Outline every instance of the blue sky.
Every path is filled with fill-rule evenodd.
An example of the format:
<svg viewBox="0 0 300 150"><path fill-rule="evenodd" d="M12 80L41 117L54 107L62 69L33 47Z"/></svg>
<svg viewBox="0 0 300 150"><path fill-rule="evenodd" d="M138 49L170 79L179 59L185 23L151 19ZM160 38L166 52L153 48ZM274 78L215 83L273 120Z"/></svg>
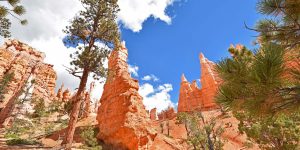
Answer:
<svg viewBox="0 0 300 150"><path fill-rule="evenodd" d="M132 75L140 81L140 94L147 109L157 107L159 111L168 107L169 105L176 106L180 85L180 77L183 72L189 81L195 80L200 78L200 66L198 56L201 51L207 58L215 62L223 58L228 56L227 49L230 44L235 44L240 43L252 48L252 43L255 39L256 33L245 29L244 22L253 27L255 23L261 16L256 12L255 7L257 0L247 0L243 1L239 0L175 0L117 0L121 10L118 14L118 21L121 27L122 37L129 51L129 58L130 70L137 70L138 76ZM53 65L57 73L57 87L64 83L65 87L72 90L78 88L79 80L68 73L63 66L69 64L70 60L69 55L74 52L74 48L65 47L62 41L66 35L61 31L69 24L69 20L80 10L83 9L79 0L61 0L57 1L49 0L21 0L22 4L27 10L25 17L28 21L28 25L22 26L18 23L16 19L12 18L12 37L20 40L45 53L46 57L45 62ZM99 100L103 91L103 83L96 83L96 87L92 95L95 100ZM158 79L158 81L141 80L145 78L153 79L155 75ZM87 82L93 82L92 78ZM1 44L4 39L0 39Z"/></svg>
<svg viewBox="0 0 300 150"><path fill-rule="evenodd" d="M201 51L208 59L216 62L221 59L229 56L227 50L230 44L236 44L240 43L249 47L253 47L252 43L255 39L256 33L244 28L244 22L253 27L260 16L256 12L255 8L256 2L255 0L242 1L238 0L228 0L224 1L214 0L189 0L186 2L176 2L167 8L167 13L172 19L172 23L169 25L159 20L152 18L148 18L143 25L143 29L139 32L134 32L126 28L122 28L122 38L126 41L126 45L129 50L129 64L139 66L139 75L140 83L143 84L144 82L141 78L146 75L153 74L159 78L159 82L151 82L152 85L157 86L163 83L169 83L173 85L173 89L170 93L172 102L177 103L180 85L180 77L183 72L189 81L195 80L200 78L200 66L198 56Z"/></svg>

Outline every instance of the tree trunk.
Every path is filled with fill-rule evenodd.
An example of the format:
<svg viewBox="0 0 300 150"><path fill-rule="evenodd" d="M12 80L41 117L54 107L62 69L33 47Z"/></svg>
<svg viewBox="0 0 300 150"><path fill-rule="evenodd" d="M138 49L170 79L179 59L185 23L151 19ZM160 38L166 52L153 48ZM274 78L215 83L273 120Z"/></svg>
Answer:
<svg viewBox="0 0 300 150"><path fill-rule="evenodd" d="M85 98L85 103L84 108L83 117L86 118L90 115L90 93L86 93Z"/></svg>
<svg viewBox="0 0 300 150"><path fill-rule="evenodd" d="M15 102L22 93L23 92L23 88L24 88L32 73L34 73L36 67L34 67L36 66L32 67L30 73L21 80L20 84L15 91L14 94L8 101L4 108L1 110L0 115L0 128L2 128L5 121L11 114L14 108L15 104Z"/></svg>
<svg viewBox="0 0 300 150"><path fill-rule="evenodd" d="M83 73L78 90L75 96L72 106L73 104L72 109L69 122L66 133L65 134L65 138L62 144L65 144L66 150L71 150L73 140L74 132L75 134L76 124L78 119L79 111L82 101L82 97L85 89L88 78L89 72L86 68L85 70L84 68Z"/></svg>

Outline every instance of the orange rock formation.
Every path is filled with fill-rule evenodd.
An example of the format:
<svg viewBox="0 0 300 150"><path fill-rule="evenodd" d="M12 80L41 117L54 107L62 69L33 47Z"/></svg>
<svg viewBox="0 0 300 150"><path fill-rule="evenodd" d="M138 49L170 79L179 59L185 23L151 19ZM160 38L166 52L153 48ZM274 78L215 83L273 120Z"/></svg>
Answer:
<svg viewBox="0 0 300 150"><path fill-rule="evenodd" d="M154 108L150 110L150 119L152 120L156 120L156 115L157 117L156 113L156 110L158 109Z"/></svg>
<svg viewBox="0 0 300 150"><path fill-rule="evenodd" d="M218 78L214 69L215 64L204 57L205 56L201 53L199 57L200 58L201 70L201 76L200 80L201 84L201 88L199 88L196 81L193 81L192 84L188 82L184 75L182 75L181 80L181 84L179 96L178 107L178 112L188 112L198 110L205 110L214 109L218 107L215 103L214 101L214 97L216 94L217 89L220 82Z"/></svg>
<svg viewBox="0 0 300 150"><path fill-rule="evenodd" d="M8 40L0 48L0 80L2 80L5 75L13 73L13 78L8 84L2 98L0 102L1 115L0 120L0 124L2 124L4 119L6 119L12 111L14 107L14 100L19 97L22 93L22 89L28 84L32 81L34 81L32 88L32 97L39 98L43 98L46 103L51 101L54 96L55 98L55 91L54 93L56 78L56 73L53 69L53 66L43 62L45 56L44 54L21 42L16 40Z"/></svg>
<svg viewBox="0 0 300 150"><path fill-rule="evenodd" d="M131 78L128 69L127 58L128 54L124 44L123 44L122 48L113 50L109 58L108 67L109 71L109 75L106 82L104 86L104 90L102 96L100 100L101 105L99 107L97 115L97 120L99 124L100 131L97 137L102 140L106 143L115 145L123 149L137 150L140 149L146 149L150 147L153 141L156 136L156 132L151 125L150 120L144 106L142 101L142 97L138 93L139 86L137 80Z"/></svg>
<svg viewBox="0 0 300 150"><path fill-rule="evenodd" d="M168 107L168 109L164 110L158 114L158 118L159 120L163 120L167 119L170 120L176 117L176 113L173 107Z"/></svg>

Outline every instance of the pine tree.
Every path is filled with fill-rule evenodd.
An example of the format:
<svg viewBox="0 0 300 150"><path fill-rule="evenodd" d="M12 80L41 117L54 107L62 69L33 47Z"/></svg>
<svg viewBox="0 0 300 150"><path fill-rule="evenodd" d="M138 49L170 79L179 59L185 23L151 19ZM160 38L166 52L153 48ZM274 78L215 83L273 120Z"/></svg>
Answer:
<svg viewBox="0 0 300 150"><path fill-rule="evenodd" d="M259 31L261 40L271 42L277 42L277 44L280 44L285 47L292 48L300 46L300 33L299 35L300 29L300 0L259 0L257 4L257 8L258 12L264 15L266 15L269 17L267 19L263 19L258 22L254 30Z"/></svg>
<svg viewBox="0 0 300 150"><path fill-rule="evenodd" d="M116 15L119 10L117 3L117 0L80 0L85 10L79 12L73 19L70 26L67 26L64 32L68 35L65 41L65 44L73 44L77 45L77 49L75 53L69 56L73 59L71 62L72 68L68 68L69 73L76 77L80 78L80 83L77 92L73 101L69 124L67 130L65 138L63 144L66 144L66 149L70 149L72 144L74 132L75 132L75 125L78 119L78 115L82 99L89 75L93 75L94 79L99 79L101 77L105 77L107 72L104 66L104 62L107 58L109 53L109 48L116 47L118 46L120 36L119 33L118 26L116 22Z"/></svg>
<svg viewBox="0 0 300 150"><path fill-rule="evenodd" d="M233 48L230 48L229 51L233 57L222 60L217 65L216 69L223 82L220 86L218 94L216 98L217 102L226 110L232 111L234 115L240 122L239 129L242 133L246 133L249 138L257 143L264 149L295 149L299 143L300 137L298 136L300 131L298 124L299 124L300 88L299 80L295 78L285 78L284 75L291 70L286 69L284 57L286 51L285 51L284 47L274 43L262 43L261 47L257 50L253 52L244 47L242 50ZM290 118L286 116L295 116Z"/></svg>
<svg viewBox="0 0 300 150"><path fill-rule="evenodd" d="M1 103L4 97L3 94L6 92L7 88L7 87L9 83L12 79L14 75L13 73L8 73L4 74L4 75L0 82L0 101Z"/></svg>
<svg viewBox="0 0 300 150"><path fill-rule="evenodd" d="M288 109L295 108L300 105L299 96L300 96L299 87L299 83L290 81L289 79L283 78L283 74L287 71L284 65L284 48L278 44L272 43L263 44L263 45L253 53L247 49L248 56L242 55L237 55L232 58L228 58L223 60L218 63L216 69L223 82L219 89L220 89L216 100L226 109L237 110L246 110L254 113L267 114L271 114Z"/></svg>
<svg viewBox="0 0 300 150"><path fill-rule="evenodd" d="M3 4L0 5L0 36L2 36L5 38L12 36L9 30L11 26L11 21L6 17L9 15L10 15L16 19L19 20L22 25L26 25L27 24L27 20L20 19L20 16L24 15L26 11L24 7L21 5L19 5L20 1L21 0L0 0L0 4L1 2L5 2L8 3L8 6L7 6Z"/></svg>

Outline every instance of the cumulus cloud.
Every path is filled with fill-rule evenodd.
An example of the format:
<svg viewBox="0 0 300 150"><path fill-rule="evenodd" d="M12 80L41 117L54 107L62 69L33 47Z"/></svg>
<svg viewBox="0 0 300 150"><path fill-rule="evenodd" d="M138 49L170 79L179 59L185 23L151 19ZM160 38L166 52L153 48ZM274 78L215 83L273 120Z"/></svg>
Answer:
<svg viewBox="0 0 300 150"><path fill-rule="evenodd" d="M158 87L154 88L153 85L149 84L150 83L145 83L140 86L139 93L143 98L143 102L146 107L147 110L151 110L153 108L157 108L157 111L158 113L168 108L169 106L174 107L175 107L175 104L171 101L171 97L169 93L169 92L173 90L173 88L171 84L167 84L159 85Z"/></svg>
<svg viewBox="0 0 300 150"><path fill-rule="evenodd" d="M153 17L162 21L166 22L167 24L171 24L171 19L166 13L166 11L167 7L173 4L174 0L119 0L118 2L120 9L118 16L119 21L123 23L126 28L130 29L135 32L141 31L143 22L147 20L149 17Z"/></svg>
<svg viewBox="0 0 300 150"><path fill-rule="evenodd" d="M138 73L139 67L135 65L129 65L128 69L129 73L133 76L138 77Z"/></svg>
<svg viewBox="0 0 300 150"><path fill-rule="evenodd" d="M142 80L147 81L155 81L153 82L159 81L159 78L152 74L151 75L147 75L142 78Z"/></svg>
<svg viewBox="0 0 300 150"><path fill-rule="evenodd" d="M79 79L69 74L62 65L68 65L70 61L69 55L74 52L74 48L67 48L63 45L62 40L65 36L62 31L69 23L69 22L80 9L82 9L82 6L78 0L61 0L57 1L49 0L22 0L21 2L28 12L21 18L26 18L28 21L28 25L22 27L17 20L11 17L12 23L12 37L20 40L41 51L45 52L46 56L46 63L53 64L58 76L57 83L58 88L63 82L66 87L73 90L79 85ZM172 4L174 0L119 0L120 10L118 21L124 24L128 28L134 31L138 31L142 29L142 24L147 18L152 17L159 19L168 23L171 23L171 18L166 15L165 11L168 6ZM103 83L97 83L94 92L94 97L100 97L103 90ZM129 70L133 76L138 77L138 66L129 66ZM89 82L91 82L93 78L89 78ZM0 41L2 44L3 40L1 37Z"/></svg>

